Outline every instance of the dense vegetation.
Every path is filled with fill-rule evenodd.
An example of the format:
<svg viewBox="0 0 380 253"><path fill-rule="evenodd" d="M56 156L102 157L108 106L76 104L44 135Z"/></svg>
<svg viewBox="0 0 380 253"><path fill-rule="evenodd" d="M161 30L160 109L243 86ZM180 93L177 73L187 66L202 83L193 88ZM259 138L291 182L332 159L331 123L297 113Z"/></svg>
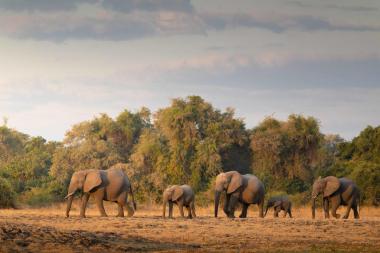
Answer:
<svg viewBox="0 0 380 253"><path fill-rule="evenodd" d="M236 170L242 173L254 173L265 183L268 193L285 192L293 196L297 203L304 203L308 201L310 187L315 177L328 175L345 176L354 179L362 190L364 202L377 205L380 197L380 126L376 128L369 126L351 141L345 141L337 135L325 135L321 133L317 119L300 115L290 115L286 121L281 121L271 117L265 118L259 125L252 129L246 129L244 121L235 117L233 109L229 108L224 111L218 110L198 96L191 96L185 99L174 99L169 107L160 109L153 115L146 107L134 113L127 110L123 111L114 119L105 114L73 126L66 134L65 139L61 142L48 142L41 137L32 137L9 128L5 124L0 127L0 205L8 207L18 204L40 205L62 200L65 195L70 176L74 171L88 168L105 169L117 163L123 163L125 170L131 178L139 201L159 201L162 191L168 184L181 183L191 184L200 196L207 196L214 177L221 171Z"/></svg>

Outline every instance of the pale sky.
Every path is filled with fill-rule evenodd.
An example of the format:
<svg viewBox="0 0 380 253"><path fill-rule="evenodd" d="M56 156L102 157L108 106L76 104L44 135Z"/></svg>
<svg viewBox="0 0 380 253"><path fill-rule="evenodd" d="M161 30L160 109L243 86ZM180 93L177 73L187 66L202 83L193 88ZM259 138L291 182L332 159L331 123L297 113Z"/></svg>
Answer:
<svg viewBox="0 0 380 253"><path fill-rule="evenodd" d="M285 120L290 113L298 113L319 118L323 133L337 133L347 139L354 138L366 125L380 125L380 0L309 1L287 0L275 1L233 0L27 0L0 0L0 117L7 117L9 126L31 135L40 135L49 140L62 140L66 131L74 124L103 113L115 116L125 109L135 111L144 105L153 111L169 105L172 98L199 95L221 110L234 106L238 117L244 118L248 128L254 127L268 115Z"/></svg>

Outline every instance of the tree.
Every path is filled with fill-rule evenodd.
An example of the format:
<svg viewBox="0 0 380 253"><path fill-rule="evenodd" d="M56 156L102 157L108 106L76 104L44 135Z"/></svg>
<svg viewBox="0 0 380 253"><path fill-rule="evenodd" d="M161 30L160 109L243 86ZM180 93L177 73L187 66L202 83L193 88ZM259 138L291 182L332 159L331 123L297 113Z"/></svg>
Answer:
<svg viewBox="0 0 380 253"><path fill-rule="evenodd" d="M190 96L185 99L174 99L169 107L161 109L156 113L153 128L143 133L131 157L131 167L140 182L144 182L141 186L147 194L155 192L157 198L165 187L169 184L181 184L186 183L191 184L196 191L207 190L211 179L221 171L237 170L245 174L249 172L250 157L248 133L242 120L235 118L233 110L229 108L224 112L214 109L211 104L204 101L200 96Z"/></svg>
<svg viewBox="0 0 380 253"><path fill-rule="evenodd" d="M49 174L56 179L61 184L67 186L71 176L74 171L89 169L101 169L105 170L118 163L127 163L133 149L134 145L138 142L140 135L144 128L150 128L150 113L148 109L142 108L139 112L135 113L125 110L117 116L115 120L110 117L106 114L102 114L92 120L82 122L73 126L71 130L67 132L62 146L54 153L53 163Z"/></svg>
<svg viewBox="0 0 380 253"><path fill-rule="evenodd" d="M323 136L319 130L319 123L314 117L305 117L301 115L290 115L287 121L280 121L270 117L267 118L252 130L251 139L251 147L253 154L253 161L252 166L253 170L266 184L269 188L277 190L284 190L292 193L305 191L312 180L314 171L318 164L319 150L323 140Z"/></svg>

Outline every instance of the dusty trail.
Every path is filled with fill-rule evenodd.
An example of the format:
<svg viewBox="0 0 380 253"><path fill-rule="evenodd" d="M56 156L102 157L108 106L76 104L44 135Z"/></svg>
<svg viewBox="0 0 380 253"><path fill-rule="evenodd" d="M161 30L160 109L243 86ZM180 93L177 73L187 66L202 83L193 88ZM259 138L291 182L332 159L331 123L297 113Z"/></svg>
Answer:
<svg viewBox="0 0 380 253"><path fill-rule="evenodd" d="M64 218L61 210L14 210L0 211L0 252L125 252L150 251L173 252L183 251L192 252L204 252L208 251L221 252L282 252L306 251L317 252L380 252L380 219L377 208L373 210L371 217L367 217L360 220L330 220L302 218L289 219L255 218L256 214L250 214L251 218L231 220L223 217L216 219L201 213L201 217L191 220L177 218L168 220L160 219L158 210L139 211L134 218L98 217L96 211L90 211L87 219L78 219L76 212L72 218Z"/></svg>

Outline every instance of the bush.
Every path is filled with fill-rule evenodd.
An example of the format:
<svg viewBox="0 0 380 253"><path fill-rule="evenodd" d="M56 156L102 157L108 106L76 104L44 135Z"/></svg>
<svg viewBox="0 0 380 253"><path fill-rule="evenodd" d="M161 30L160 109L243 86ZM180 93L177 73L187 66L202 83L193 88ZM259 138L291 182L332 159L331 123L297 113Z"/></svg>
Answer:
<svg viewBox="0 0 380 253"><path fill-rule="evenodd" d="M48 189L44 188L33 188L28 191L24 192L19 198L21 202L31 206L45 206L51 203L55 200L55 198Z"/></svg>
<svg viewBox="0 0 380 253"><path fill-rule="evenodd" d="M15 194L12 188L10 183L5 179L1 177L0 178L0 207L6 208L11 207L15 207Z"/></svg>

